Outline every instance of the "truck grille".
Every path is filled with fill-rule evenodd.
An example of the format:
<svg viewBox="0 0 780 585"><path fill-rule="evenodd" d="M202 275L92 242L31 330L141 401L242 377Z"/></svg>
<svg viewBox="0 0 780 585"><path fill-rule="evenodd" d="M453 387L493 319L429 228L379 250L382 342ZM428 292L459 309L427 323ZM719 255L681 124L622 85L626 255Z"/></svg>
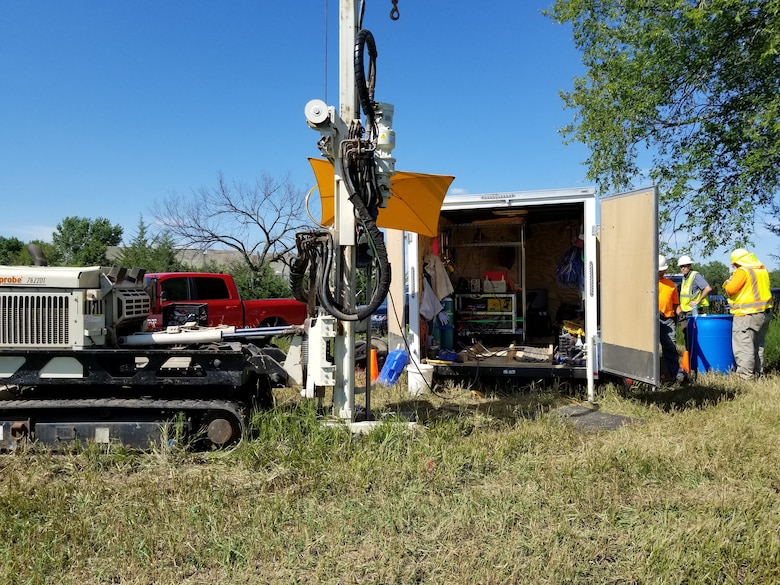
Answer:
<svg viewBox="0 0 780 585"><path fill-rule="evenodd" d="M0 296L0 346L67 347L70 339L69 320L71 296L67 294L35 293L8 293Z"/></svg>

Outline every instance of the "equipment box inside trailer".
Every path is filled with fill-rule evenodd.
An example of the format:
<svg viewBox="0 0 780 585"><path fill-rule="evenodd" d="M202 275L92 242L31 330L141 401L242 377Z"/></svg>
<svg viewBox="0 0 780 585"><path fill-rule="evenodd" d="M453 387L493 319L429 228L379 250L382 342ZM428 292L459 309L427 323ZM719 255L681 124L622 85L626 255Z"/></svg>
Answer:
<svg viewBox="0 0 780 585"><path fill-rule="evenodd" d="M592 399L594 381L602 371L655 384L659 382L657 307L657 193L655 187L598 199L593 188L583 188L470 195L447 195L441 208L438 238L420 238L417 246L419 274L425 274L434 295L441 300L447 318L420 321L421 356L434 366L436 378L456 377L470 380L502 378L511 384L524 385L523 379L556 378L586 385ZM423 286L422 307L426 305Z"/></svg>

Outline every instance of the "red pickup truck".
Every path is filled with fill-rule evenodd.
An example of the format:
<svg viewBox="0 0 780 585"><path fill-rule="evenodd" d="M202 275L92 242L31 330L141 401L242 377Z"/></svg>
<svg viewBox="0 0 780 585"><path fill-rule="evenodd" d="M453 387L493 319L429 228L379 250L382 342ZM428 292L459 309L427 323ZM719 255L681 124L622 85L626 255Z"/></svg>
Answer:
<svg viewBox="0 0 780 585"><path fill-rule="evenodd" d="M203 326L229 325L239 328L292 325L302 324L307 315L306 305L294 299L242 300L233 277L228 274L189 272L174 272L170 273L150 273L145 275L146 288L152 298L152 309L148 321L148 330L152 331L194 320Z"/></svg>

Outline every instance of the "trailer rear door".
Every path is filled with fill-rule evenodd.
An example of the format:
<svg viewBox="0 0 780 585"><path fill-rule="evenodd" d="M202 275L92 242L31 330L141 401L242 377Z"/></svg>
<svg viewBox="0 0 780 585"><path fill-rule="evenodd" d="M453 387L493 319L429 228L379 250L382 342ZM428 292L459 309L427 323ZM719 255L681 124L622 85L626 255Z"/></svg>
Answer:
<svg viewBox="0 0 780 585"><path fill-rule="evenodd" d="M600 204L600 290L601 370L659 386L660 378L658 305L658 199L656 186L602 198Z"/></svg>

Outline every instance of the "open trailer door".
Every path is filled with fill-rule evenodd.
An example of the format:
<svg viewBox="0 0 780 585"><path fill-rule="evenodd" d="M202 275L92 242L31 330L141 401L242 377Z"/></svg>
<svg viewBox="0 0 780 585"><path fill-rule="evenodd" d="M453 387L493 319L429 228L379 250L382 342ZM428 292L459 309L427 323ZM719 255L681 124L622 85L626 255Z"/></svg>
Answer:
<svg viewBox="0 0 780 585"><path fill-rule="evenodd" d="M658 303L658 206L657 187L652 187L602 198L600 202L600 291L601 370L623 377L646 382L658 386L660 382Z"/></svg>

